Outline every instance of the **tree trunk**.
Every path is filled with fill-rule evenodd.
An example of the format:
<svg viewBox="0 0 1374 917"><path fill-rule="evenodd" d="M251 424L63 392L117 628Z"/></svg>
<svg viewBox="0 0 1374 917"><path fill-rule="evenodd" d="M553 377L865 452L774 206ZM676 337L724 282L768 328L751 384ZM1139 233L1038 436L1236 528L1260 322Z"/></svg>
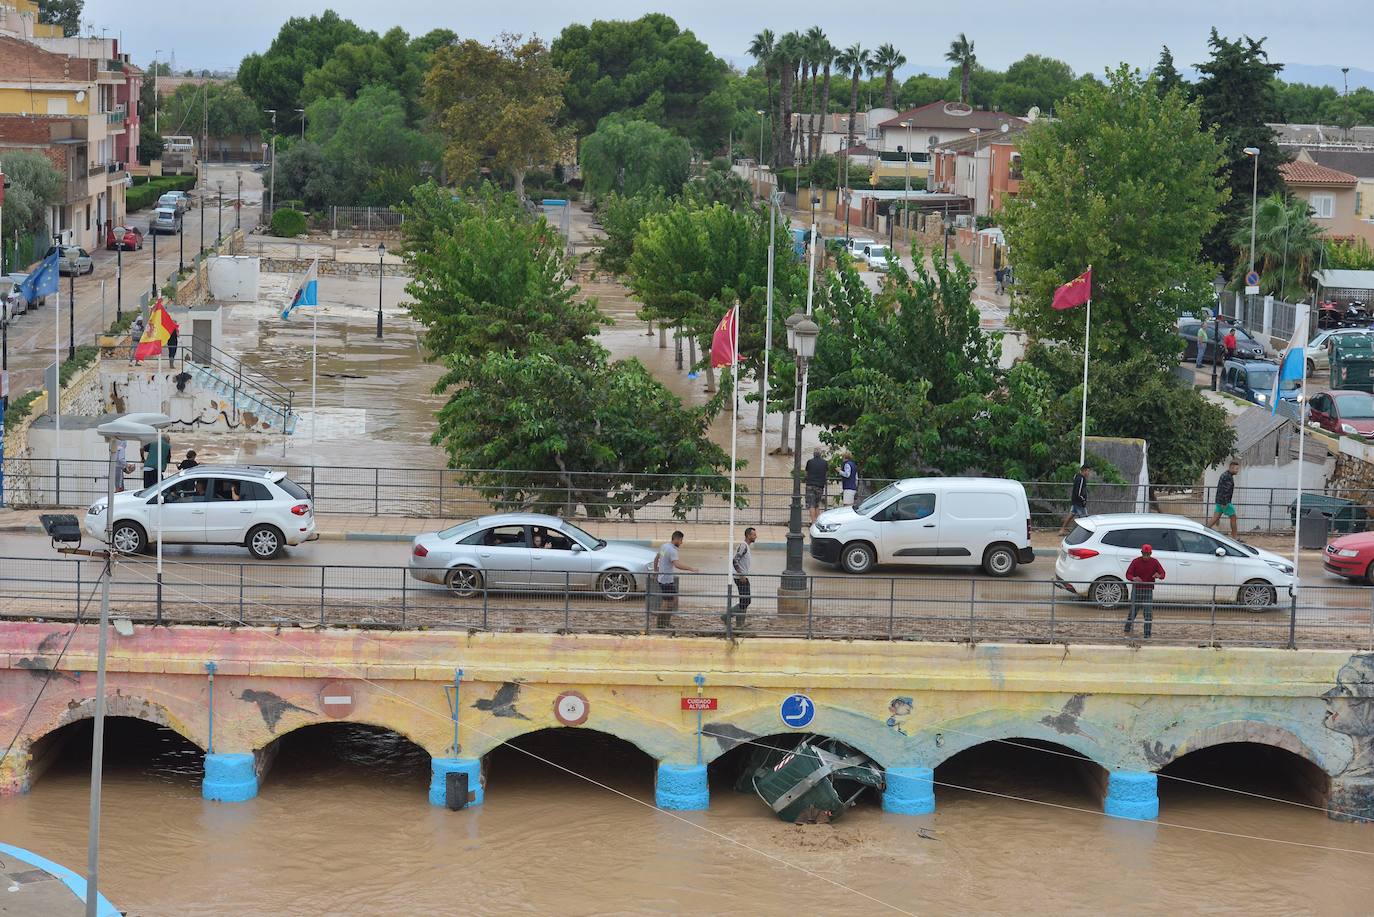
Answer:
<svg viewBox="0 0 1374 917"><path fill-rule="evenodd" d="M526 202L526 197L524 189L524 181L526 173L524 169L516 169L512 171L513 185L513 189L521 203Z"/></svg>
<svg viewBox="0 0 1374 917"><path fill-rule="evenodd" d="M717 390L714 367L709 359L707 360L706 367L707 381L705 390L707 394L714 394Z"/></svg>
<svg viewBox="0 0 1374 917"><path fill-rule="evenodd" d="M680 372L683 368L683 353L681 329L680 325L674 325L674 339L676 367Z"/></svg>
<svg viewBox="0 0 1374 917"><path fill-rule="evenodd" d="M818 90L819 62L814 62L812 68L810 100L811 120L807 136L808 146L808 162L814 162L817 155L817 147L818 125L817 126L819 95Z"/></svg>
<svg viewBox="0 0 1374 917"><path fill-rule="evenodd" d="M687 338L689 351L688 369L689 373L695 371L697 363L696 344L696 340L695 335L688 334Z"/></svg>
<svg viewBox="0 0 1374 917"><path fill-rule="evenodd" d="M793 72L790 66L783 69L780 78L779 95L778 99L779 109L777 138L778 142L775 148L775 159L779 166L785 167L792 164L791 147L791 119L793 80Z"/></svg>
<svg viewBox="0 0 1374 917"><path fill-rule="evenodd" d="M790 444L790 427L792 412L789 410L784 410L782 414L782 419L780 445L778 450L776 450L777 454L791 454L792 450Z"/></svg>
<svg viewBox="0 0 1374 917"><path fill-rule="evenodd" d="M765 73L767 88L767 104L766 108L771 120L774 110L773 74L771 68L765 67ZM775 164L775 154L776 146L772 143L768 152L768 161ZM761 125L761 134L763 130L763 126ZM776 133L775 129L771 133ZM763 163L759 163L760 167Z"/></svg>
<svg viewBox="0 0 1374 917"><path fill-rule="evenodd" d="M666 338L667 331L664 323L660 320L659 331L659 349L667 349L667 336Z"/></svg>
<svg viewBox="0 0 1374 917"><path fill-rule="evenodd" d="M853 75L851 82L851 96L849 110L849 119L847 137L847 146L852 147L854 144L854 133L858 99L859 77L858 70Z"/></svg>
<svg viewBox="0 0 1374 917"><path fill-rule="evenodd" d="M760 370L758 381L758 391L759 397L757 413L757 429L761 438L763 437L766 431L766 424L767 408L765 396L765 378Z"/></svg>
<svg viewBox="0 0 1374 917"><path fill-rule="evenodd" d="M968 62L966 61L961 64L961 90L960 101L967 104L969 100L970 67Z"/></svg>
<svg viewBox="0 0 1374 917"><path fill-rule="evenodd" d="M820 151L823 134L825 119L828 119L830 99L831 71L831 64L827 63L824 70L822 89L821 111L822 125L817 127L816 136L816 146Z"/></svg>
<svg viewBox="0 0 1374 917"><path fill-rule="evenodd" d="M894 70L888 69L885 74L884 103L885 107L890 109L894 108L894 95L893 91L894 79Z"/></svg>

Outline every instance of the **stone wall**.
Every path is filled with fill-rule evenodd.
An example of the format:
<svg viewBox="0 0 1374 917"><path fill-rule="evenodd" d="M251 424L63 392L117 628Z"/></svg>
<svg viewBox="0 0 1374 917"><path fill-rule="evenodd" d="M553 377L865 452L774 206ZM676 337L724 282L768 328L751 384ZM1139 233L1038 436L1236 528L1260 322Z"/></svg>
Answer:
<svg viewBox="0 0 1374 917"><path fill-rule="evenodd" d="M353 277L378 276L378 264L371 262L345 262L320 259L318 271L320 275L329 275ZM260 269L264 272L275 273L298 274L308 269L313 262L314 258L279 258L263 257L260 261ZM387 264L383 266L385 276L410 276L407 264Z"/></svg>
<svg viewBox="0 0 1374 917"><path fill-rule="evenodd" d="M205 258L199 260L182 281L176 287L171 301L179 305L188 305L204 301L208 295L208 262L210 258L220 254L226 255L243 254L245 247L245 237L242 229L233 230L225 236L218 248L210 248Z"/></svg>

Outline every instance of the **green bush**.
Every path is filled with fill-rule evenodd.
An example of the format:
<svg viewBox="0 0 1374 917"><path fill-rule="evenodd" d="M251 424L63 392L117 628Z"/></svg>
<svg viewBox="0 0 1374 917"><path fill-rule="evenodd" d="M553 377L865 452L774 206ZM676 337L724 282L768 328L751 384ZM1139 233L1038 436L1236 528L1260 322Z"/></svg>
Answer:
<svg viewBox="0 0 1374 917"><path fill-rule="evenodd" d="M290 238L306 234L307 227L305 216L298 211L291 209L278 209L273 213L270 225L271 234L278 237Z"/></svg>
<svg viewBox="0 0 1374 917"><path fill-rule="evenodd" d="M164 194L170 191L189 191L195 187L196 181L195 175L181 175L183 176L135 177L133 186L126 191L126 211L133 212L151 206Z"/></svg>
<svg viewBox="0 0 1374 917"><path fill-rule="evenodd" d="M37 390L32 390L17 398L11 399L9 407L5 412L4 427L7 431L16 426L31 413L33 403L41 393Z"/></svg>
<svg viewBox="0 0 1374 917"><path fill-rule="evenodd" d="M65 387L73 376L78 372L93 363L99 354L96 347L89 345L77 346L72 357L63 361L59 371L59 383L61 387Z"/></svg>

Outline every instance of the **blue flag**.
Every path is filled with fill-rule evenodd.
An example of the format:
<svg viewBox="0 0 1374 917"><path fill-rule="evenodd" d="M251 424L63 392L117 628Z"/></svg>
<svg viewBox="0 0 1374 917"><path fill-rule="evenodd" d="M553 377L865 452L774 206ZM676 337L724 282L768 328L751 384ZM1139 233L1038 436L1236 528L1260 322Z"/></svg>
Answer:
<svg viewBox="0 0 1374 917"><path fill-rule="evenodd" d="M1302 389L1304 385L1306 365L1305 354L1308 332L1308 310L1306 304L1300 302L1296 304L1297 313L1294 332L1282 355L1279 370L1276 374L1274 388L1271 398L1271 416L1277 413L1280 397L1285 389ZM1299 423L1303 422L1304 405L1299 404L1297 418Z"/></svg>
<svg viewBox="0 0 1374 917"><path fill-rule="evenodd" d="M20 286L20 291L26 302L30 304L34 303L38 298L57 293L59 288L59 251L54 251L40 263L38 267L30 273Z"/></svg>
<svg viewBox="0 0 1374 917"><path fill-rule="evenodd" d="M318 256L312 263L294 294L291 300L283 310L281 316L285 320L289 320L293 311L300 306L318 306Z"/></svg>

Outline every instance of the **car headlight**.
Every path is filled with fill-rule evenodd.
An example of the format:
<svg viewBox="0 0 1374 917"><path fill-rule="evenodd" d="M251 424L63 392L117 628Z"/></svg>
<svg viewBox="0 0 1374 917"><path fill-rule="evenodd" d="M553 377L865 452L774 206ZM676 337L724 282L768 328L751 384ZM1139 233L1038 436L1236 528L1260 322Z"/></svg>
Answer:
<svg viewBox="0 0 1374 917"><path fill-rule="evenodd" d="M88 515L92 515L97 516L103 514L105 506L101 505L93 505L88 510Z"/></svg>
<svg viewBox="0 0 1374 917"><path fill-rule="evenodd" d="M1257 392L1256 395L1257 403L1263 404L1268 402L1268 394L1263 392Z"/></svg>
<svg viewBox="0 0 1374 917"><path fill-rule="evenodd" d="M1285 574L1290 575L1295 571L1291 564L1273 561L1267 561L1268 565L1277 570Z"/></svg>
<svg viewBox="0 0 1374 917"><path fill-rule="evenodd" d="M1356 429L1353 425L1346 423L1342 423L1339 428L1343 434L1350 435L1354 435L1357 433Z"/></svg>
<svg viewBox="0 0 1374 917"><path fill-rule="evenodd" d="M836 531L839 527L839 525L835 523L823 523L817 522L815 525L816 531L824 533L831 533Z"/></svg>
<svg viewBox="0 0 1374 917"><path fill-rule="evenodd" d="M1353 558L1358 556L1359 552L1353 549L1341 549L1336 552L1337 556L1349 558Z"/></svg>

